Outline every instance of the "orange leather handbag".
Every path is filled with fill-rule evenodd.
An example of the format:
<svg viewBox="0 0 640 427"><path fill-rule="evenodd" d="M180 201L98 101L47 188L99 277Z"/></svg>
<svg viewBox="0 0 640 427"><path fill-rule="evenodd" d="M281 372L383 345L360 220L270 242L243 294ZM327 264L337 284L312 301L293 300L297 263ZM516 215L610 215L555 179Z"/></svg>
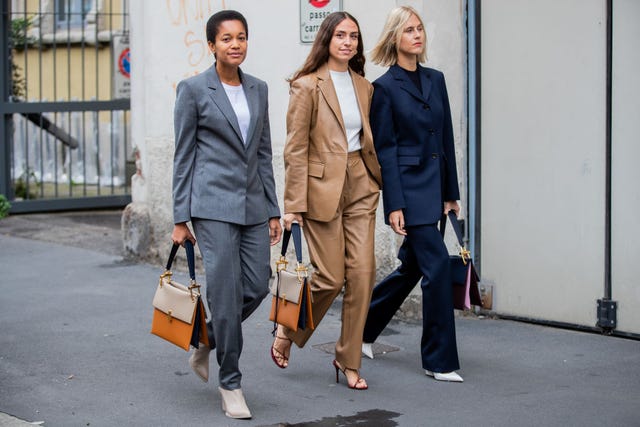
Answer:
<svg viewBox="0 0 640 427"><path fill-rule="evenodd" d="M312 296L307 277L308 271L302 262L301 233L299 224L293 223L290 231L285 229L280 258L276 263L276 277L271 286L272 304L269 319L274 322L274 334L278 323L294 331L307 328L314 329L312 313ZM297 266L295 272L286 270L287 265L286 254L288 243L292 234L297 261Z"/></svg>
<svg viewBox="0 0 640 427"><path fill-rule="evenodd" d="M190 345L198 349L200 343L209 345L205 319L205 312L200 293L200 288L195 279L195 257L193 245L188 239L185 243L189 273L191 281L188 287L172 280L171 266L180 245L173 245L164 273L160 275L160 279L152 303L154 308L151 333L156 335L187 351Z"/></svg>

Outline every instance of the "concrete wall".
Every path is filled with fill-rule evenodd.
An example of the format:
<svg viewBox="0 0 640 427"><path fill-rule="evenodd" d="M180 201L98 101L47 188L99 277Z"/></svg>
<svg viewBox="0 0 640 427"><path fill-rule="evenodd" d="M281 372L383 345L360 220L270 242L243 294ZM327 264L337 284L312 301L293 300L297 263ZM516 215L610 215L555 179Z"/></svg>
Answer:
<svg viewBox="0 0 640 427"><path fill-rule="evenodd" d="M607 97L607 19L606 2L601 0L493 0L482 3L481 112L481 231L482 275L485 283L494 285L494 309L502 314L594 327L597 321L597 300L605 296L606 201ZM639 131L640 91L636 76L640 58L637 47L640 6L636 1L613 1L613 8L612 205L612 297L619 305L619 331L640 333L640 317L636 309L640 296L635 278L638 270L632 243L640 231L635 215L640 207L639 193L632 184L638 181L637 159L640 154L637 137Z"/></svg>
<svg viewBox="0 0 640 427"><path fill-rule="evenodd" d="M640 16L640 2L633 0L616 0L613 4L613 36L612 139L612 222L614 226L612 232L612 299L618 301L618 330L640 333L640 311L636 309L640 301L640 287L637 282L638 265L635 259L637 239L640 234L640 223L637 219L637 213L640 209L640 192L635 187L640 177L637 161L640 157L640 145L637 140L640 133L640 85L637 76L637 71L640 67L640 51L637 47L637 42L640 38L640 27L638 23Z"/></svg>
<svg viewBox="0 0 640 427"><path fill-rule="evenodd" d="M496 0L482 4L482 183L481 219L482 273L485 282L495 284L494 307L501 313L594 326L595 302L602 295L604 271L605 130L606 32L605 2L598 0L542 0L535 3L524 0Z"/></svg>
<svg viewBox="0 0 640 427"><path fill-rule="evenodd" d="M277 0L266 2L247 0L208 1L196 0L158 2L150 0L141 0L130 3L131 24L132 68L132 140L139 153L139 170L132 180L132 203L125 211L123 219L126 249L132 254L153 259L166 256L169 249L172 220L171 181L173 147L173 109L176 85L181 79L207 69L214 62L206 47L204 27L209 16L224 7L241 11L247 18L249 26L249 53L242 69L268 82L270 93L270 114L276 179L280 198L284 181L282 154L285 138L285 118L288 101L288 86L285 80L302 64L311 46L299 42L299 2L290 0ZM353 14L359 21L363 35L366 52L372 48L381 30L388 11L397 5L408 4L416 8L425 20L429 42L429 66L443 70L446 76L453 114L462 192L465 193L466 135L466 58L465 1L437 0L411 1L372 0L367 1L343 0L343 9ZM394 268L398 241L379 218L377 241L379 276ZM367 64L367 76L371 81L385 72L383 68Z"/></svg>

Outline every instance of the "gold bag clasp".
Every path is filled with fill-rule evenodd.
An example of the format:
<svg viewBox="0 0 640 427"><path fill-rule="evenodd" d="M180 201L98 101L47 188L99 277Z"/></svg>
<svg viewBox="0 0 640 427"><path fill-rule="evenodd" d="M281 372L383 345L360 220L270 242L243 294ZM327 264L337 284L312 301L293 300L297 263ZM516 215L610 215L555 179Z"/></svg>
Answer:
<svg viewBox="0 0 640 427"><path fill-rule="evenodd" d="M468 250L464 247L463 246L460 250L460 255L464 265L466 265L469 260L471 259L471 255L469 250Z"/></svg>

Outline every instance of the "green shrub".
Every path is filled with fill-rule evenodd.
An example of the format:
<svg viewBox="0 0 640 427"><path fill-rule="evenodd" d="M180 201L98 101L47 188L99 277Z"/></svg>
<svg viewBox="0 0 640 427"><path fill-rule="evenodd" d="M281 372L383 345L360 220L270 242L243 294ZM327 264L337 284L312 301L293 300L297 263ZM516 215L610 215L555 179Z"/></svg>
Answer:
<svg viewBox="0 0 640 427"><path fill-rule="evenodd" d="M11 205L4 195L0 194L0 219L5 217L8 216Z"/></svg>

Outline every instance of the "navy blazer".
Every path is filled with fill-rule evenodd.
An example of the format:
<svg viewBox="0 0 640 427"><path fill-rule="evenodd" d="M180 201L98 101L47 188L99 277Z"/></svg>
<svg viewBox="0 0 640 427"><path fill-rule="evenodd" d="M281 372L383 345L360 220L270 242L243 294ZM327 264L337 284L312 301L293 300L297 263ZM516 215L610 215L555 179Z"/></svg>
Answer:
<svg viewBox="0 0 640 427"><path fill-rule="evenodd" d="M373 83L374 89L370 115L370 121L375 146L382 173L385 222L389 224L389 213L402 208L406 226L430 224L435 224L442 215L444 201L460 200L450 107L443 72L418 65L422 89L422 94L400 66L394 65Z"/></svg>

